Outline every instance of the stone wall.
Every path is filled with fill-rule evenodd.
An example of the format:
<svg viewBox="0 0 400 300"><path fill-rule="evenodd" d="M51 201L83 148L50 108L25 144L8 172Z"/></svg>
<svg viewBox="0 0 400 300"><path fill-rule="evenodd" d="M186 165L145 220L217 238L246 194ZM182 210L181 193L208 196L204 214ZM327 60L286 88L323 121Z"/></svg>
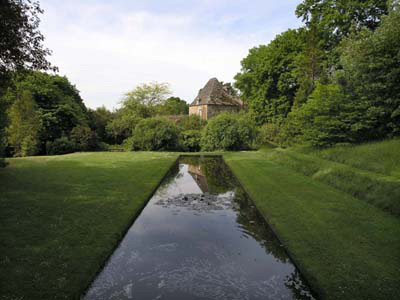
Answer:
<svg viewBox="0 0 400 300"><path fill-rule="evenodd" d="M207 120L207 118L208 110L207 105L199 105L195 106L190 106L189 109L189 115L197 115L202 119Z"/></svg>
<svg viewBox="0 0 400 300"><path fill-rule="evenodd" d="M207 118L208 119L209 119L223 112L228 112L235 113L240 111L240 107L239 106L227 105L208 105Z"/></svg>
<svg viewBox="0 0 400 300"><path fill-rule="evenodd" d="M239 112L241 108L240 106L228 105L197 105L195 106L190 106L189 109L189 115L197 115L201 117L202 119L207 120L223 112L229 112L234 113Z"/></svg>

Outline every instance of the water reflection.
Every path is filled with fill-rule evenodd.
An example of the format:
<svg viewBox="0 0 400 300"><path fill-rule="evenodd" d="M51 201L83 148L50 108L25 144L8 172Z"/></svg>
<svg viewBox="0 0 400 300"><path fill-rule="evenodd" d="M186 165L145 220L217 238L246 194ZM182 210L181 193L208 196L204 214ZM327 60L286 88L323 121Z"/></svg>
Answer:
<svg viewBox="0 0 400 300"><path fill-rule="evenodd" d="M185 157L172 169L112 256L87 293L84 299L185 299L189 300L216 299L312 299L299 274L282 247L227 167L220 158Z"/></svg>

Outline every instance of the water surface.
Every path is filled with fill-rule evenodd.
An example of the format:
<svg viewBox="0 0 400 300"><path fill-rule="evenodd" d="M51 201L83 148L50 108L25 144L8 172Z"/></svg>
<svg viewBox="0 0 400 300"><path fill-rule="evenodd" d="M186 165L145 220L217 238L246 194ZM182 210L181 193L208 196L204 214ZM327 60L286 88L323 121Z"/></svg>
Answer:
<svg viewBox="0 0 400 300"><path fill-rule="evenodd" d="M222 160L218 157L183 157L170 171L168 175L130 229L86 294L83 299L134 299L203 300L298 299L313 299L296 268L290 260L284 249Z"/></svg>

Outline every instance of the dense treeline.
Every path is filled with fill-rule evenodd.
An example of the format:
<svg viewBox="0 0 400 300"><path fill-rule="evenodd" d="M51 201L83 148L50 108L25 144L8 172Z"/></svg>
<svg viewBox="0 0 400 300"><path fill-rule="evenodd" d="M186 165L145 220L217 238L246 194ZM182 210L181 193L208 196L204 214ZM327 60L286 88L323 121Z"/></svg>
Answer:
<svg viewBox="0 0 400 300"><path fill-rule="evenodd" d="M124 95L118 109L109 112L104 106L94 110L86 108L75 86L65 77L49 74L42 71L57 70L45 59L51 52L42 46L43 37L38 30L39 16L42 11L37 3L9 0L2 3L1 16L5 21L0 24L1 38L12 43L1 43L0 76L0 152L10 156L19 156L67 153L77 151L105 150L114 146L131 150L156 150L203 151L252 149L265 142L286 146L299 143L322 147L343 143L357 143L400 135L400 9L398 1L372 0L305 0L298 5L295 13L304 23L303 27L284 31L268 44L252 48L241 63L242 69L235 77L234 87L229 83L225 84L233 94L238 94L247 105L249 111L238 114L222 114L206 122L195 116L188 116L188 103L172 94L168 84L154 82L140 85Z"/></svg>
<svg viewBox="0 0 400 300"><path fill-rule="evenodd" d="M296 143L308 143L315 146L327 146L339 143L356 143L400 135L400 14L398 1L371 0L367 1L353 0L306 0L297 7L296 14L305 22L305 26L296 30L289 30L279 35L269 44L251 49L248 56L242 60L242 71L236 75L236 87L240 90L242 99L248 104L250 111L258 125L262 126L261 136L264 141L276 143L284 146Z"/></svg>

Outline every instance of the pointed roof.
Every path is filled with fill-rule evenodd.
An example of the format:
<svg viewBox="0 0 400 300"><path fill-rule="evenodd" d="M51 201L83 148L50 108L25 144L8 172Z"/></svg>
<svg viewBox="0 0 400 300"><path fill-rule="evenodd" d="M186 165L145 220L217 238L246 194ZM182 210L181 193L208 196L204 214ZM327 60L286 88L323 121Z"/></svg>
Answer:
<svg viewBox="0 0 400 300"><path fill-rule="evenodd" d="M215 78L211 78L203 88L199 92L197 96L191 104L191 106L211 104L212 105L229 105L242 106L243 102L239 98L234 96L230 94L222 84Z"/></svg>

